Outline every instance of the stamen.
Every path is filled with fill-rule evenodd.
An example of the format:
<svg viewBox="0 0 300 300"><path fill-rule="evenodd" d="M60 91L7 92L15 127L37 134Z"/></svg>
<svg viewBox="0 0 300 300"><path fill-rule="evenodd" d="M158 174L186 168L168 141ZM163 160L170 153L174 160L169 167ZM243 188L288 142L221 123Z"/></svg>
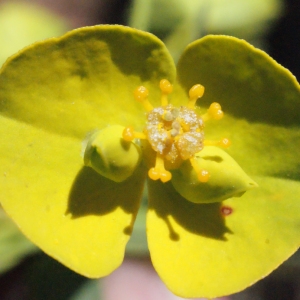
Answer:
<svg viewBox="0 0 300 300"><path fill-rule="evenodd" d="M132 140L137 138L138 139L147 139L147 137L144 133L140 132L135 132L133 127L129 126L129 127L124 128L122 135L122 138L126 141L132 141Z"/></svg>
<svg viewBox="0 0 300 300"><path fill-rule="evenodd" d="M197 100L203 96L205 90L203 86L199 84L195 84L189 91L189 97L190 99L187 106L192 109L193 109Z"/></svg>
<svg viewBox="0 0 300 300"><path fill-rule="evenodd" d="M148 90L143 86L138 87L134 92L134 96L136 100L142 103L147 111L147 120L144 132L135 132L133 127L126 127L123 131L122 135L124 140L131 141L134 139L147 139L151 147L156 153L155 167L151 168L148 172L149 177L153 180L160 180L163 182L171 181L172 175L168 170L177 168L181 165L182 161L189 160L196 173L200 182L208 182L210 175L207 170L201 168L195 154L201 151L204 146L210 145L219 146L225 148L230 147L230 142L226 137L219 141L210 141L204 140L204 121L212 119L220 120L223 116L223 112L219 103L212 103L206 113L202 116L197 115L195 108L196 101L203 96L205 88L199 84L194 85L189 91L189 101L187 106L174 107L173 105L168 103L168 95L172 92L173 88L172 84L167 79L162 79L159 84L161 92L161 106L153 108L148 99ZM165 164L168 169L166 171Z"/></svg>
<svg viewBox="0 0 300 300"><path fill-rule="evenodd" d="M204 145L207 146L218 146L223 148L227 148L231 146L231 141L227 138L223 138L222 140L218 141L216 141L204 140Z"/></svg>
<svg viewBox="0 0 300 300"><path fill-rule="evenodd" d="M149 92L147 88L143 86L139 86L134 92L134 96L137 101L142 103L147 112L153 110L153 106L151 104L148 100L148 98Z"/></svg>
<svg viewBox="0 0 300 300"><path fill-rule="evenodd" d="M166 79L162 79L160 82L160 88L162 92L161 101L161 105L163 106L167 106L168 104L168 94L172 93L173 89L173 87L171 83L167 80Z"/></svg>
<svg viewBox="0 0 300 300"><path fill-rule="evenodd" d="M203 182L207 182L209 179L210 175L208 171L200 168L198 164L197 159L195 157L191 157L193 158L190 158L190 162L192 166L197 174L198 178L199 181L205 183Z"/></svg>
<svg viewBox="0 0 300 300"><path fill-rule="evenodd" d="M160 179L162 182L166 182L172 179L172 174L164 168L164 160L163 156L158 153L157 152L155 167L150 169L148 172L149 179L156 180Z"/></svg>
<svg viewBox="0 0 300 300"><path fill-rule="evenodd" d="M202 116L203 121L207 121L211 119L218 120L222 119L224 115L223 110L222 112L221 107L219 103L215 102L213 103L212 103L207 111L207 113L203 115Z"/></svg>

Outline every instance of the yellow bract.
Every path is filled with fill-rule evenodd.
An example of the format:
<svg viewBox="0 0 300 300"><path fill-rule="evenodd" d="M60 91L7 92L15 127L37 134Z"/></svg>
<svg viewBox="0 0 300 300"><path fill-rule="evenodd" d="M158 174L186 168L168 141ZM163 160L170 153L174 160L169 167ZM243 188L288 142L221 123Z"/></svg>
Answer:
<svg viewBox="0 0 300 300"><path fill-rule="evenodd" d="M77 272L89 277L100 277L108 274L122 263L125 247L130 235L134 219L138 209L143 185L143 176L138 169L131 179L119 184L102 177L90 168L84 167L80 156L81 144L79 140L59 136L34 127L1 117L0 122L0 134L7 141L1 148L1 203L12 219L16 220L21 230L44 251ZM13 147L8 141L13 132Z"/></svg>
<svg viewBox="0 0 300 300"><path fill-rule="evenodd" d="M30 46L8 59L0 73L0 132L2 140L0 152L1 195L0 200L3 207L29 239L47 253L77 272L89 277L103 277L115 269L122 263L126 244L129 238L138 207L144 185L145 175L141 168L137 168L132 176L121 183L116 183L103 177L88 167L84 167L81 152L82 143L87 133L111 125L118 124L142 126L143 110L132 98L133 91L138 85L157 86L157 78L167 77L174 81L175 66L163 43L150 34L121 26L96 26L73 31L60 38L49 39Z"/></svg>
<svg viewBox="0 0 300 300"><path fill-rule="evenodd" d="M1 204L26 235L44 251L75 271L89 277L102 277L116 269L122 263L126 244L130 236L139 205L147 171L143 164L139 164L139 151L132 146L133 155L122 148L116 128L131 128L127 134L129 141L133 129L140 133L145 125L145 116L142 106L134 100L133 90L142 85L149 91L149 102L155 107L160 105L161 92L159 86L160 79L168 79L174 86L169 101L176 107L188 104L188 90L197 83L206 87L200 103L205 107L214 102L220 102L227 115L220 121L205 125L205 140L218 140L225 136L233 142L227 152L258 182L259 188L248 192L240 198L231 198L221 202L202 204L241 192L254 184L225 153L204 143L204 150L200 152L199 165L206 164L211 173L206 190L187 187L195 182L193 173L183 165L177 172L185 175L165 184L149 180L150 205L147 217L147 231L150 254L154 266L161 278L174 293L184 297L215 297L239 291L265 276L291 255L299 245L300 215L299 161L298 156L300 96L300 87L293 76L261 51L238 39L222 36L208 36L189 45L179 60L176 77L175 65L163 43L153 35L123 26L99 26L76 29L60 38L55 38L40 42L26 48L7 60L0 73L0 172ZM102 174L119 182L105 178L84 164L80 149L87 133L111 127L112 139L101 136L106 130L89 146L97 148L105 147L108 164L99 168ZM153 167L155 158L153 148L141 142L143 161ZM109 168L115 163L123 171L115 173ZM195 108L201 116L208 110ZM192 201L187 201L180 193Z"/></svg>
<svg viewBox="0 0 300 300"><path fill-rule="evenodd" d="M299 217L300 203L298 199L300 188L298 183L281 179L263 178L255 178L260 187L244 194L242 198L232 198L221 203L197 204L187 201L176 192L170 183L166 188L161 182L150 182L149 189L150 208L147 215L147 228L148 244L154 266L157 271L170 290L182 297L207 297L212 298L237 292L243 289L246 282L253 283L269 273L282 262L282 257L291 255L299 246L299 239L294 237L299 229ZM231 212L227 216L227 209Z"/></svg>

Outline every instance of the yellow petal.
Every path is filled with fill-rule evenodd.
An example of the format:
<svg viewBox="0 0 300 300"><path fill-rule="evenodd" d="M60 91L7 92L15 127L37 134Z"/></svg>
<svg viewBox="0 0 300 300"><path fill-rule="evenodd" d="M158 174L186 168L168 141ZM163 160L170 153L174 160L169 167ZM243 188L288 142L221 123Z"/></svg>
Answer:
<svg viewBox="0 0 300 300"><path fill-rule="evenodd" d="M193 84L200 83L205 86L205 95L198 101L199 107L206 106L215 101L220 103L225 113L225 118L217 122L206 122L205 135L207 139L219 139L225 136L232 141L232 145L227 152L239 163L248 174L255 175L263 175L295 179L299 179L298 154L300 134L299 125L300 119L299 115L300 107L300 86L295 77L286 69L280 65L264 52L256 48L244 41L230 36L215 36L209 35L190 44L186 49L178 63L178 78L186 93Z"/></svg>
<svg viewBox="0 0 300 300"><path fill-rule="evenodd" d="M76 137L83 139L88 132L95 129L114 124L126 126L130 125L138 129L142 129L144 118L144 111L142 105L133 99L133 91L139 86L143 84L150 90L149 100L154 103L158 103L160 99L159 81L164 78L174 81L176 71L173 60L162 42L153 35L124 26L101 25L74 30L59 38L54 38L33 44L13 56L4 64L0 77L0 105L1 113L8 117L63 135Z"/></svg>
<svg viewBox="0 0 300 300"><path fill-rule="evenodd" d="M1 194L0 198L4 209L17 224L26 236L48 254L75 271L89 277L99 277L107 275L120 265L123 259L126 244L129 238L138 207L144 180L144 173L140 168L127 180L121 183L116 183L104 178L88 167L83 167L83 162L80 154L81 148L80 140L60 136L1 116L0 121L0 132L3 142L0 153Z"/></svg>
<svg viewBox="0 0 300 300"><path fill-rule="evenodd" d="M177 68L179 81L187 93L194 84L201 83L205 88L205 94L198 102L199 105L209 105L213 102L217 102L221 104L224 112L229 113L237 117L244 118L250 121L289 126L299 124L300 96L300 86L293 74L280 65L264 52L254 47L245 41L233 37L208 35L188 45L180 59Z"/></svg>
<svg viewBox="0 0 300 300"><path fill-rule="evenodd" d="M300 243L299 233L300 227L300 204L298 197L300 190L299 184L293 181L267 178L255 178L261 188L254 189L246 193L241 199L231 198L221 203L201 204L195 204L185 200L174 189L171 184L163 184L159 182L150 181L149 189L150 207L147 216L147 232L149 248L153 264L159 275L171 291L182 297L206 297L211 298L234 293L243 289L264 277L295 252Z"/></svg>
<svg viewBox="0 0 300 300"><path fill-rule="evenodd" d="M0 73L0 132L2 143L0 152L1 196L0 200L4 208L25 234L44 251L77 272L90 277L105 276L119 266L123 259L125 246L128 240L138 207L143 186L144 174L140 168L129 178L121 183L116 183L102 177L90 168L83 167L83 159L81 155L81 144L88 132L113 124L140 126L140 120L144 120L144 110L133 98L133 90L142 83L152 91L151 98L159 93L159 80L164 77L174 81L175 71L174 64L163 43L153 35L122 26L94 26L71 31L61 38L54 38L40 42L26 48L7 60Z"/></svg>
<svg viewBox="0 0 300 300"><path fill-rule="evenodd" d="M205 133L208 139L217 140L221 137L225 137L229 138L232 144L226 151L237 161L248 174L261 176L264 175L296 180L300 179L299 166L299 160L298 156L300 137L300 130L299 126L289 127L279 126L262 123L251 123L246 120L234 118L226 115L222 120L211 123L207 122Z"/></svg>

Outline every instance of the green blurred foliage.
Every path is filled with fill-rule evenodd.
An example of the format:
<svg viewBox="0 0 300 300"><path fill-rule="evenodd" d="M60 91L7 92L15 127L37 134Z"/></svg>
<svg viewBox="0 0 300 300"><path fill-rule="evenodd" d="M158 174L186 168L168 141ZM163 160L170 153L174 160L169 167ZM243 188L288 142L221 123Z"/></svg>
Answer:
<svg viewBox="0 0 300 300"><path fill-rule="evenodd" d="M2 209L0 209L0 274L6 271L20 262L24 255L24 254L28 254L36 252L37 248L23 236L20 232L18 228L6 215Z"/></svg>
<svg viewBox="0 0 300 300"><path fill-rule="evenodd" d="M207 34L225 34L245 39L249 42L257 46L262 46L261 38L270 27L272 23L280 14L282 10L282 1L278 0L184 0L133 0L128 17L128 25L140 29L151 32L163 39L174 58L177 59L187 44Z"/></svg>
<svg viewBox="0 0 300 300"><path fill-rule="evenodd" d="M55 15L54 15L43 8L29 3L21 2L5 2L0 5L0 42L1 46L0 53L0 65L2 65L7 58L24 47L36 41L60 35L66 32L70 28L64 20Z"/></svg>

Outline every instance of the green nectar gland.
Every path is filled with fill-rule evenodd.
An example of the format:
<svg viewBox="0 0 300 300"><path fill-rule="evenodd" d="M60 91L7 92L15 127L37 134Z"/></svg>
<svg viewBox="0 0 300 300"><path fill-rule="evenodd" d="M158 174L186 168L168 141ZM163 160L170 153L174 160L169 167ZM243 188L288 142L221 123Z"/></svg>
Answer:
<svg viewBox="0 0 300 300"><path fill-rule="evenodd" d="M204 122L213 119L220 120L224 115L219 103L212 103L207 111L204 115L200 116L195 112L195 105L197 100L203 96L204 92L204 87L199 84L194 85L189 92L189 101L186 106L175 107L168 102L168 96L173 90L172 84L166 79L160 80L161 98L161 106L154 108L148 100L149 91L143 86L138 87L134 92L134 96L136 100L142 103L147 113L147 118L146 125L143 132L135 132L133 127L126 127L123 132L123 139L127 141L131 141L136 138L141 139L147 139L156 154L155 166L148 171L148 175L152 180L156 180L160 179L163 183L171 180L172 176L171 172L166 169L166 164L170 170L179 167L182 161L189 160L197 175L199 182L207 182L210 176L209 172L199 166L195 158L195 154L201 151L205 145L211 145L225 147L229 147L230 143L226 138L220 141L210 141L204 140Z"/></svg>

